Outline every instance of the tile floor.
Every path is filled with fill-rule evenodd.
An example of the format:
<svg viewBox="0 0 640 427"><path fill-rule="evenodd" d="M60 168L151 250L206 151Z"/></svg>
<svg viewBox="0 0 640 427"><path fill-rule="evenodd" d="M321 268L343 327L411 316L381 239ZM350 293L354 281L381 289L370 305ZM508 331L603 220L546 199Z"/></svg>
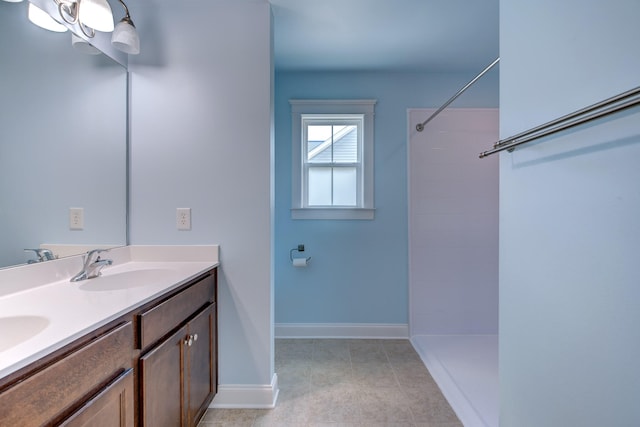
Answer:
<svg viewBox="0 0 640 427"><path fill-rule="evenodd" d="M297 339L277 339L275 347L275 367L278 377L280 391L276 409L209 409L198 427L435 427L463 427L408 340Z"/></svg>

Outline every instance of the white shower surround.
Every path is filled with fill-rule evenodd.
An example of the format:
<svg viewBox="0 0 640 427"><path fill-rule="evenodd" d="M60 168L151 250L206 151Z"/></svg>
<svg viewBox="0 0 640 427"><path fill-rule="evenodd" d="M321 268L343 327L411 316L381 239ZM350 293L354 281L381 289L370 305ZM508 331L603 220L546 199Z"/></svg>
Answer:
<svg viewBox="0 0 640 427"><path fill-rule="evenodd" d="M433 113L435 109L408 109L409 266L409 326L412 342L451 405L466 427L493 427L498 425L498 258L498 157L479 159L478 153L490 147L498 138L498 109L451 109L444 111L426 126L423 132L417 132L415 126Z"/></svg>

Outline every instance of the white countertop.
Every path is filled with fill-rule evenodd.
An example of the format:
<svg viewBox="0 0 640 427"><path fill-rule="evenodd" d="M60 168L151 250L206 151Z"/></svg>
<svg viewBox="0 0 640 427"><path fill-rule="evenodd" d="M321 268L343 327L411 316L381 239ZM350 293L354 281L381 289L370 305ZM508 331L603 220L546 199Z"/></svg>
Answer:
<svg viewBox="0 0 640 427"><path fill-rule="evenodd" d="M0 270L0 378L5 376L25 366L166 292L219 265L218 246L130 246L110 250L101 256L114 260L113 265L104 267L100 277L77 282L70 282L70 278L82 269L82 256L74 257Z"/></svg>

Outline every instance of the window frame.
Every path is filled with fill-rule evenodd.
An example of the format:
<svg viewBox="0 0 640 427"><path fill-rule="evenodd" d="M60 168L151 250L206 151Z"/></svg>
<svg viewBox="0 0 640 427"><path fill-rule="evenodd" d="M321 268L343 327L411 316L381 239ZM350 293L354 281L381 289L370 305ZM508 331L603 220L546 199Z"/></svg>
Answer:
<svg viewBox="0 0 640 427"><path fill-rule="evenodd" d="M301 159L303 164L301 180L302 180L303 197L302 204L303 208L357 208L363 206L363 179L362 175L363 151L363 139L364 115L360 114L338 115L333 114L329 115L323 114L301 114L302 154ZM333 160L326 162L309 161L308 155L309 151L308 142L308 130L309 126L337 126L356 126L357 132L357 158L355 162L337 162ZM331 168L332 170L350 167L356 169L356 201L355 205L341 205L337 204L325 205L311 205L309 202L310 195L308 190L310 183L309 173L312 168ZM334 187L332 182L331 189L331 198L333 203Z"/></svg>
<svg viewBox="0 0 640 427"><path fill-rule="evenodd" d="M292 204L291 213L292 219L356 219L369 220L374 219L374 173L373 169L374 161L374 111L376 100L370 99L346 100L309 100L291 99L290 102L292 114ZM359 170L357 170L357 206L308 206L307 178L308 164L306 160L307 146L305 120L310 120L313 116L319 119L352 120L356 118L363 120L359 130Z"/></svg>

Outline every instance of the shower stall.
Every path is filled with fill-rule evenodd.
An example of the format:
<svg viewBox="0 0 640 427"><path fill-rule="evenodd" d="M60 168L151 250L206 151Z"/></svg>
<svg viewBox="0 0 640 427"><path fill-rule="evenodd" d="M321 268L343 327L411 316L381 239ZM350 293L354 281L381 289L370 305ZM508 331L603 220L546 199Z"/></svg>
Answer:
<svg viewBox="0 0 640 427"><path fill-rule="evenodd" d="M465 427L498 427L498 422L498 178L498 156L481 160L477 157L483 149L498 140L498 109L450 109L412 109L408 110L409 255L409 328L412 342ZM423 120L435 112L437 116L420 130Z"/></svg>

